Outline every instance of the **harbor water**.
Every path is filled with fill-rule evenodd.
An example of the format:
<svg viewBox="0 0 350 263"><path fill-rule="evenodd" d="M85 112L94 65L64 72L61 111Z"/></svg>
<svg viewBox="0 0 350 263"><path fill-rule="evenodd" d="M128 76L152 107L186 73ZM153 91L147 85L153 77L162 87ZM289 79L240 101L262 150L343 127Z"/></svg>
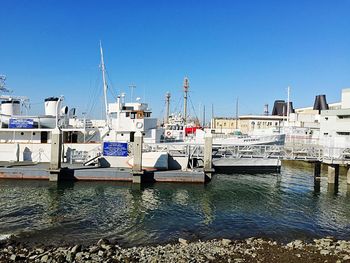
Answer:
<svg viewBox="0 0 350 263"><path fill-rule="evenodd" d="M56 245L77 243L90 244L101 238L113 239L125 246L160 244L177 241L179 237L191 240L203 240L219 238L241 239L254 236L274 239L283 242L298 239L307 240L327 236L333 236L340 239L350 239L350 190L343 172L340 177L339 189L337 193L327 188L327 175L323 171L320 191L315 190L312 165L304 163L292 164L284 163L280 174L216 174L211 182L205 185L200 184L158 183L137 188L128 183L102 182L78 182L54 183L46 181L14 180L0 180L0 235L14 234L21 241L35 244L39 243Z"/></svg>

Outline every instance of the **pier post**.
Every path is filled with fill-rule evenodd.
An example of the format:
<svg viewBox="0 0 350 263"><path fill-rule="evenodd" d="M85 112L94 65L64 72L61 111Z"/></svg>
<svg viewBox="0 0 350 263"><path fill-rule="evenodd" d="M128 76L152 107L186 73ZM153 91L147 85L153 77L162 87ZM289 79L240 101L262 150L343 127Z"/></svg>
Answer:
<svg viewBox="0 0 350 263"><path fill-rule="evenodd" d="M214 171L212 167L212 146L213 138L211 132L207 133L205 133L204 152L204 172L206 177L210 180L211 178L211 173L215 172Z"/></svg>
<svg viewBox="0 0 350 263"><path fill-rule="evenodd" d="M59 181L59 177L61 168L61 163L62 143L62 134L60 129L56 127L52 132L51 135L51 155L49 169L49 181Z"/></svg>
<svg viewBox="0 0 350 263"><path fill-rule="evenodd" d="M143 171L142 168L142 152L143 136L141 132L139 131L138 130L135 134L134 138L133 149L133 158L134 160L132 169L133 179L133 183L137 183L140 184L142 180Z"/></svg>
<svg viewBox="0 0 350 263"><path fill-rule="evenodd" d="M320 189L321 173L321 162L316 161L314 164L314 191L318 193L319 191L320 193Z"/></svg>
<svg viewBox="0 0 350 263"><path fill-rule="evenodd" d="M339 164L333 164L328 166L328 193L331 194L337 194L338 190L339 176Z"/></svg>
<svg viewBox="0 0 350 263"><path fill-rule="evenodd" d="M320 180L321 170L321 162L318 162L318 161L314 163L314 178Z"/></svg>
<svg viewBox="0 0 350 263"><path fill-rule="evenodd" d="M339 165L337 164L332 164L334 165L329 165L328 168L328 184L338 184L339 178Z"/></svg>

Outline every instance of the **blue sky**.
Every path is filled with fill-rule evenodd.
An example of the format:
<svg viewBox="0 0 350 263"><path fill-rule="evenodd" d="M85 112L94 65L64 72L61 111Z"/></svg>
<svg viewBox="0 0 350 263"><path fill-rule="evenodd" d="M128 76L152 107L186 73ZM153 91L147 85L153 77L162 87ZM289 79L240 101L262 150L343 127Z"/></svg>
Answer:
<svg viewBox="0 0 350 263"><path fill-rule="evenodd" d="M326 94L329 102L339 101L342 88L350 87L350 1L297 1L233 1L190 1L117 1L73 1L1 0L0 19L0 74L8 75L7 85L18 95L26 95L32 100L32 111L43 111L42 101L45 97L63 95L67 104L79 108L78 113L86 110L97 117L101 116L101 80L99 68L99 40L102 40L110 83L114 95L123 91L130 97L128 86L132 83L136 85L135 96L146 97L157 117L164 113L164 94L169 90L172 94L172 110L180 110L181 87L184 76L190 77L191 101L198 115L200 105L206 105L208 113L214 103L215 115L233 116L235 112L235 99L239 97L241 114L262 113L264 104L269 103L271 111L274 99L287 99L287 86L291 85L291 97L295 106L300 107L312 105L316 94Z"/></svg>

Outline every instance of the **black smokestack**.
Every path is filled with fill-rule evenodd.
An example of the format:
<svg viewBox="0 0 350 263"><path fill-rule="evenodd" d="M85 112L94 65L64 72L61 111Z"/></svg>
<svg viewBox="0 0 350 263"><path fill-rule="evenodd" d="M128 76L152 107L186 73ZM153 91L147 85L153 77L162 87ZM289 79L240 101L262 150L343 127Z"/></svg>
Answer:
<svg viewBox="0 0 350 263"><path fill-rule="evenodd" d="M318 110L320 114L321 110L328 110L329 108L329 107L326 100L326 95L317 95L315 98L314 106L313 108L314 110Z"/></svg>
<svg viewBox="0 0 350 263"><path fill-rule="evenodd" d="M293 107L293 102L289 102L289 113L295 113L295 111Z"/></svg>
<svg viewBox="0 0 350 263"><path fill-rule="evenodd" d="M286 115L286 111L285 104L286 104L284 100L276 100L274 103L273 112L272 110L272 115L277 116L284 116Z"/></svg>

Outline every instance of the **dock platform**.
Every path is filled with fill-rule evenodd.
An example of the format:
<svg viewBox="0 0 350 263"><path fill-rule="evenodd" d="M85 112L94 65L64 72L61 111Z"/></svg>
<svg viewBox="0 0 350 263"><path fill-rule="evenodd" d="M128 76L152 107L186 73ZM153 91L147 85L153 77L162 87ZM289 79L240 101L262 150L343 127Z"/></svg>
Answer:
<svg viewBox="0 0 350 263"><path fill-rule="evenodd" d="M106 168L90 166L84 166L76 164L62 164L62 167L59 172L60 174L61 180L86 181L119 181L132 182L133 178L132 169L112 168ZM20 179L43 180L49 180L50 176L49 163L37 163L20 162L16 163L4 162L0 162L0 179ZM155 171L144 171L143 181L148 182L166 182L201 183L206 183L206 178L203 170L198 169L198 170L185 171L179 170Z"/></svg>

